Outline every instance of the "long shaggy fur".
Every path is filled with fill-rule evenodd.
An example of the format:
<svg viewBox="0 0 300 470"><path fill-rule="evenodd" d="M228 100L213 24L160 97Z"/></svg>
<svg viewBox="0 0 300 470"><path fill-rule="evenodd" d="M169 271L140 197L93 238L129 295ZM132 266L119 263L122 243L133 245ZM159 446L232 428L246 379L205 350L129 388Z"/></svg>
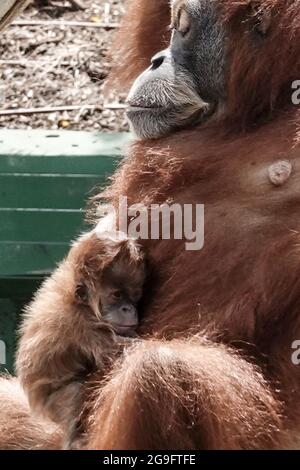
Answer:
<svg viewBox="0 0 300 470"><path fill-rule="evenodd" d="M120 195L127 195L130 203L138 201L146 204L168 202L192 203L199 200L205 204L205 247L199 252L186 252L182 241L144 241L153 278L145 290L148 294L145 300L140 333L160 338L162 347L166 338L183 337L190 331L204 330L211 340L237 346L260 367L265 378L248 372L243 376L244 360L236 356L233 364L240 393L244 393L246 403L249 388L259 388L268 403L268 390L278 390L273 398L274 412L269 414L275 419L270 425L268 438L258 432L257 441L253 438L240 442L241 436L246 436L252 421L256 423L251 433L254 437L258 422L264 423L259 405L248 408L249 415L245 421L239 419L243 406L230 402L231 417L240 423L239 431L228 423L225 411L198 407L190 421L202 419L212 420L218 410L219 422L212 421L212 432L207 435L208 441L202 441L200 434L192 433L182 446L208 448L252 448L283 447L299 431L300 415L297 396L299 392L299 370L291 362L291 343L300 336L299 259L299 232L297 192L300 176L298 162L300 155L295 118L298 114L292 113L283 119L270 123L249 135L229 138L223 128L211 127L206 129L185 131L156 142L137 143L132 149L131 155L116 175L114 183L103 196L117 204ZM163 403L159 401L158 409L152 401L149 406L125 441L124 448L141 448L145 445L160 446L152 440L160 428L159 439L178 445L180 432L186 435L187 423L177 415L178 404L174 405L180 431L164 438L166 428L174 429L173 424L167 417L152 425L153 417ZM99 412L98 437L91 442L97 448L109 448L124 435L116 431L123 417L117 414L116 422L108 410L114 410L114 401L105 401L103 407L99 404ZM226 379L226 365L232 355L229 349L215 345L220 362L212 379L202 376L194 382L194 390L198 391L200 400L210 386L210 380L224 383L219 399L225 408L227 399L232 393ZM285 187L278 191L268 180L268 168L271 163L286 156L293 166L293 174ZM120 396L119 409L124 411L124 422L128 423L132 412L134 424L137 418L134 408L127 409L131 394L125 392ZM206 370L209 365L204 343L199 350L194 345L194 356L204 357L202 367ZM132 362L132 383L139 379L140 373L136 358ZM143 404L148 406L148 394L142 398L144 388L139 382ZM103 440L103 422L108 424L107 440ZM116 382L125 380L121 372L116 371ZM115 396L110 383L106 389L111 391L110 400ZM184 393L177 393L175 400L184 399ZM140 438L143 427L151 430ZM187 361L185 367L188 372L193 365ZM229 425L223 433L218 430L225 424ZM281 418L276 412L282 402ZM172 375L169 371L166 375L172 385ZM159 390L159 382L149 378ZM170 384L168 403L173 389ZM144 382L147 388L148 376Z"/></svg>
<svg viewBox="0 0 300 470"><path fill-rule="evenodd" d="M58 428L50 421L33 415L24 392L16 379L1 376L0 381L0 442L0 450L51 450L60 449L62 445L62 434Z"/></svg>
<svg viewBox="0 0 300 470"><path fill-rule="evenodd" d="M293 81L299 79L300 65L300 59L298 46L300 42L300 23L299 2L295 0L261 0L256 2L258 6L256 16L262 9L270 14L271 20L269 34L269 40L253 40L253 31L256 19L255 14L251 13L249 0L234 1L230 0L220 0L220 12L228 33L230 69L228 71L229 82L228 87L228 105L227 114L237 128L239 124L244 128L260 121L260 119L270 118L274 113L291 106L291 86Z"/></svg>
<svg viewBox="0 0 300 470"><path fill-rule="evenodd" d="M291 345L300 335L300 254L299 250L300 114L287 95L288 84L294 78L300 78L299 55L299 35L300 13L298 0L260 0L259 5L272 10L271 40L259 47L250 42L252 22L248 0L219 0L220 14L229 38L229 50L227 119L182 131L160 140L135 143L106 193L99 195L118 207L119 196L128 196L128 203L203 203L205 207L205 242L202 251L186 252L184 240L149 240L144 242L151 272L144 299L140 332L141 340L120 359L105 386L99 384L98 399L91 418L90 449L106 449L182 448L189 449L262 449L286 447L293 441L300 429L300 369L291 362ZM129 10L121 36L123 61L118 73L120 81L133 78L156 51L160 49L167 30L169 4L167 0L137 0ZM289 160L292 169L290 178L279 188L269 181L269 167L279 160Z"/></svg>
<svg viewBox="0 0 300 470"><path fill-rule="evenodd" d="M299 168L300 146L299 132L300 112L291 102L291 81L300 76L299 51L299 33L300 15L298 1L267 0L258 2L258 8L271 9L272 17L269 42L251 41L255 20L249 1L219 0L220 16L227 31L229 44L228 91L225 118L159 140L136 143L106 192L100 195L117 206L120 195L126 195L130 203L203 203L205 207L205 245L200 252L186 252L182 241L148 241L144 243L154 275L147 288L140 334L161 338L157 348L171 347L170 364L157 359L156 346L146 343L155 354L147 354L147 365L143 364L144 346L125 359L126 371L116 371L115 376L100 395L99 407L95 412L94 437L90 444L95 448L123 447L132 448L161 447L210 448L265 448L286 446L299 431L300 418L299 387L300 371L291 363L291 344L300 334L298 185L300 178ZM279 160L288 160L292 167L291 178L279 189L274 187L268 177L268 167ZM214 346L208 343L192 347L186 333L204 331ZM178 382L187 378L192 395L190 412L186 414L185 386L178 387ZM139 39L129 41L129 57L146 38L141 24ZM135 73L135 57L127 61L125 78L130 72ZM247 390L260 390L261 403L247 395ZM236 383L234 387L226 372L228 363L234 372ZM177 347L181 350L175 375L173 363ZM126 384L116 399L114 389L121 382ZM266 433L259 431L265 420L264 415L269 417ZM243 351L243 357L232 353L232 346ZM165 8L157 5L156 15L158 20ZM172 349L173 340L181 336L181 343ZM140 404L139 411L131 402L131 396ZM216 365L211 354L211 347L219 361ZM167 411L162 420L160 413L164 405ZM250 399L251 407L246 406L246 397ZM239 391L239 400L231 388ZM230 416L225 412L230 402ZM151 383L156 391L148 392ZM257 365L252 367L244 358ZM155 48L162 49L159 40ZM160 37L166 32L163 25ZM141 8L146 11L146 0ZM208 396L209 404L202 401ZM168 377L168 387L163 377Z"/></svg>
<svg viewBox="0 0 300 470"><path fill-rule="evenodd" d="M105 320L101 312L100 297L105 268L112 267L136 285L140 287L144 272L142 254L135 244L126 238L118 241L108 237L100 238L92 231L75 243L68 256L50 278L46 280L26 309L21 328L21 336L16 363L18 376L27 394L30 405L35 412L46 416L62 426L67 437L64 444L68 447L78 445L83 433L75 431L79 425L79 417L83 408L85 383L90 375L95 369L104 372L114 356L120 348L117 338L113 330ZM88 290L90 305L82 304L82 300L77 298L78 285ZM126 274L126 269L130 269L130 276Z"/></svg>
<svg viewBox="0 0 300 470"><path fill-rule="evenodd" d="M129 351L121 364L117 364L115 372L106 386L101 390L95 408L92 427L93 431L89 447L99 449L194 449L254 449L274 447L282 424L280 413L280 405L257 368L243 359L234 351L221 345L217 345L200 336L195 336L186 341L174 340L170 342L148 341L138 344Z"/></svg>

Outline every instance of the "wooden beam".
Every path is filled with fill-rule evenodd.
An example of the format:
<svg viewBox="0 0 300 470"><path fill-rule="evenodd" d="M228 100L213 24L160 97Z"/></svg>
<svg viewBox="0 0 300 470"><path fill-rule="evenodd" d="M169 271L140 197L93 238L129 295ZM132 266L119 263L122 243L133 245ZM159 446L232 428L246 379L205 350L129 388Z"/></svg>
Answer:
<svg viewBox="0 0 300 470"><path fill-rule="evenodd" d="M18 26L22 26L26 27L30 26L35 27L77 27L89 28L112 29L116 29L120 27L120 23L104 22L80 21L55 20L32 20L17 20L13 22L13 25Z"/></svg>
<svg viewBox="0 0 300 470"><path fill-rule="evenodd" d="M1 0L0 5L0 30L1 30L11 23L12 20L29 4L30 0Z"/></svg>

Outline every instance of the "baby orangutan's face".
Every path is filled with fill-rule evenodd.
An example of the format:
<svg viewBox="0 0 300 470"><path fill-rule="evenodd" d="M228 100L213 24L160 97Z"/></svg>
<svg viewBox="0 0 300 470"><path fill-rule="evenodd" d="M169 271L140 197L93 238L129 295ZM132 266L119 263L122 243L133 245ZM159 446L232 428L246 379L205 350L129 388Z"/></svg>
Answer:
<svg viewBox="0 0 300 470"><path fill-rule="evenodd" d="M133 336L138 325L138 318L137 305L141 297L145 274L144 269L144 263L141 263L139 267L132 268L129 263L123 262L115 262L107 269L103 272L101 284L100 304L100 308L104 320L110 323L117 334L127 336Z"/></svg>
<svg viewBox="0 0 300 470"><path fill-rule="evenodd" d="M134 336L138 323L137 305L141 297L146 274L145 260L140 248L132 239L126 239L116 240L112 238L99 238L93 234L87 241L84 250L79 251L80 245L75 244L69 255L71 261L76 268L75 273L79 273L76 284L75 301L84 310L85 314L92 314L97 321L110 327L119 335L128 336Z"/></svg>
<svg viewBox="0 0 300 470"><path fill-rule="evenodd" d="M124 336L134 336L138 323L138 316L137 305L142 296L145 276L144 265L141 263L140 269L136 269L132 272L129 265L124 266L121 270L119 265L114 264L100 274L98 280L94 280L92 284L88 283L84 283L77 286L77 300L80 299L80 303L85 310L88 306L89 311L96 316L99 321L106 323L119 335Z"/></svg>
<svg viewBox="0 0 300 470"><path fill-rule="evenodd" d="M142 287L137 286L112 284L106 284L108 285L102 284L102 291L100 297L101 306L100 307L103 319L109 323L117 334L125 336L133 336L138 324L138 318L137 305L142 295Z"/></svg>

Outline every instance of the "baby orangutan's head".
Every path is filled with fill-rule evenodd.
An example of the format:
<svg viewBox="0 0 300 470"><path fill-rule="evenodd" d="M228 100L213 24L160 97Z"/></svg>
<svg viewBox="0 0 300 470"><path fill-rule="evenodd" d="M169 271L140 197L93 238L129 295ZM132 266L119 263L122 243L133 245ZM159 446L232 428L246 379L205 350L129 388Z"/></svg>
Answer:
<svg viewBox="0 0 300 470"><path fill-rule="evenodd" d="M144 257L140 248L134 240L123 237L117 239L106 232L100 237L95 234L89 236L90 243L84 243L84 251L79 249L80 244L75 244L70 253L70 261L76 264L76 276L74 301L84 309L88 310L96 316L99 321L108 323L117 334L125 336L133 336L138 323L137 305L142 295L146 272Z"/></svg>

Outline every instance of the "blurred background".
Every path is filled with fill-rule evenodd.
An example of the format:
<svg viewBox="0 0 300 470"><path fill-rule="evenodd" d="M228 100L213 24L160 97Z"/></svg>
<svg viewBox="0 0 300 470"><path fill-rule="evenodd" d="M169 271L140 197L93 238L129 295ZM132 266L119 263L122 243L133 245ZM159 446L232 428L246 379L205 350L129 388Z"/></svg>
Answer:
<svg viewBox="0 0 300 470"><path fill-rule="evenodd" d="M109 54L109 50L114 34L118 27L124 10L124 0L32 0L31 4L1 36L0 41L0 127L19 129L47 129L51 130L64 129L109 132L128 130L122 107L125 96L109 96L105 103L102 94L103 82L109 72L112 60Z"/></svg>

